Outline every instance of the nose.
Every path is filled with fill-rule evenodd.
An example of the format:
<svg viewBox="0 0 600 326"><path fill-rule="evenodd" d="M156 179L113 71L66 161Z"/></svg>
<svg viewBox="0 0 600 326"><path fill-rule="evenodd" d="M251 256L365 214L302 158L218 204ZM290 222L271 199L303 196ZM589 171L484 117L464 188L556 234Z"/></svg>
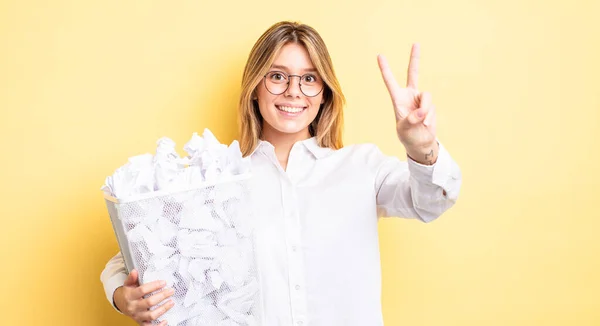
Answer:
<svg viewBox="0 0 600 326"><path fill-rule="evenodd" d="M300 82L301 76L290 75L289 77L288 84L289 82L288 87L285 93L286 96L297 97L301 96L302 92L300 88ZM299 78L298 79L297 83L293 78L295 77Z"/></svg>

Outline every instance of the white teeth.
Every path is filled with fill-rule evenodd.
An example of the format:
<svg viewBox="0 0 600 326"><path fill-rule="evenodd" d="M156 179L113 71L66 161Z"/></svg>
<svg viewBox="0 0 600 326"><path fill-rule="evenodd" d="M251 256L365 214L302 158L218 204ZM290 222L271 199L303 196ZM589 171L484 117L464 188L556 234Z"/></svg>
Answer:
<svg viewBox="0 0 600 326"><path fill-rule="evenodd" d="M300 112L305 108L299 107L292 107L282 106L278 106L278 110L279 109L286 112L291 113L296 113Z"/></svg>

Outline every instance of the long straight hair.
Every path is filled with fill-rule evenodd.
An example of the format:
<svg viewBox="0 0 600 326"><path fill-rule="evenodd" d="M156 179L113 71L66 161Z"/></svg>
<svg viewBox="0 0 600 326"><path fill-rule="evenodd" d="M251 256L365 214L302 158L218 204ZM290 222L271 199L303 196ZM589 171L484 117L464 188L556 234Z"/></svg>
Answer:
<svg viewBox="0 0 600 326"><path fill-rule="evenodd" d="M310 26L294 22L284 21L272 25L255 43L249 55L242 77L242 88L238 110L238 120L240 135L240 147L244 156L251 154L258 144L262 133L263 118L260 114L257 101L253 100L257 88L263 77L269 70L281 48L288 43L295 43L303 45L306 49L312 62L324 82L324 101L316 117L309 127L310 135L316 137L319 146L337 149L343 147L342 139L343 123L343 108L345 104L345 99L334 71L332 61L326 46L318 32Z"/></svg>

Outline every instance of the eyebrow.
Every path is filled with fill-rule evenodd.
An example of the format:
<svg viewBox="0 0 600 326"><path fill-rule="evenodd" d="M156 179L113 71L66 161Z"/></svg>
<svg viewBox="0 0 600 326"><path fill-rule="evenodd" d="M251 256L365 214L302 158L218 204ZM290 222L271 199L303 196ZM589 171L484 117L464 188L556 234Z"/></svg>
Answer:
<svg viewBox="0 0 600 326"><path fill-rule="evenodd" d="M272 65L271 68L279 69L289 71L288 67L281 65ZM302 69L303 72L316 72L318 71L314 68L310 68L306 69Z"/></svg>

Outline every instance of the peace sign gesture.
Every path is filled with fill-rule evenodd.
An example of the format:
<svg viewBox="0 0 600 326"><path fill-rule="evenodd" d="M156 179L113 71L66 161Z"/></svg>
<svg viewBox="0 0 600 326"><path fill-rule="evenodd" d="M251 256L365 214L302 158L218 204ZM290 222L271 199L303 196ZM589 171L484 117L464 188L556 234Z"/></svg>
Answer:
<svg viewBox="0 0 600 326"><path fill-rule="evenodd" d="M402 144L405 146L407 154L414 160L420 163L427 164L432 164L437 160L438 146L436 139L436 129L435 108L432 103L431 93L418 91L418 74L420 54L420 48L418 44L414 44L412 47L407 76L407 84L406 88L400 87L395 78L387 62L386 58L382 55L378 55L378 63L386 86L391 97L395 113L397 134Z"/></svg>

